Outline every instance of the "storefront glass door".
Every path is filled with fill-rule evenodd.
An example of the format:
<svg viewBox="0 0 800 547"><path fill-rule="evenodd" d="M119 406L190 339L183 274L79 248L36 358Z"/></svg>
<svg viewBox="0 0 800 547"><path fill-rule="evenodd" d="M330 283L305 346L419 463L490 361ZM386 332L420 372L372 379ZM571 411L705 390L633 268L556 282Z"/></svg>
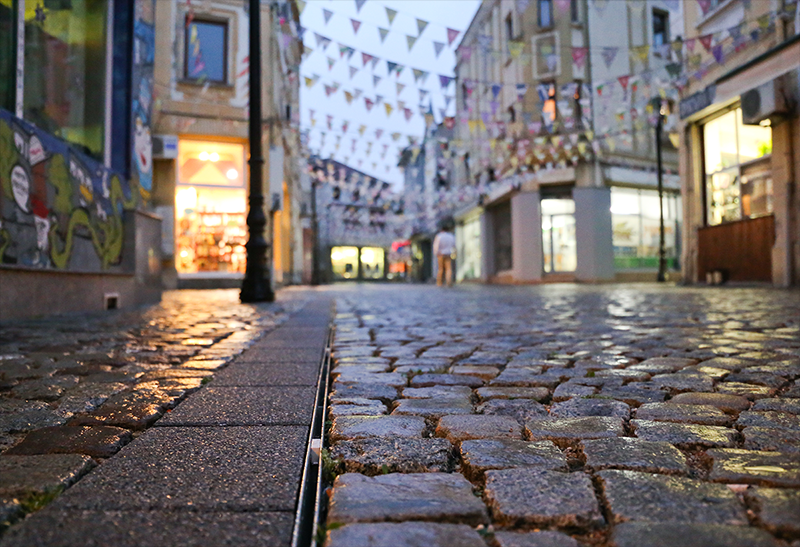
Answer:
<svg viewBox="0 0 800 547"><path fill-rule="evenodd" d="M541 203L544 262L543 263L545 273L560 272L575 272L577 262L575 220L574 214L575 210L574 201L570 199L543 199Z"/></svg>

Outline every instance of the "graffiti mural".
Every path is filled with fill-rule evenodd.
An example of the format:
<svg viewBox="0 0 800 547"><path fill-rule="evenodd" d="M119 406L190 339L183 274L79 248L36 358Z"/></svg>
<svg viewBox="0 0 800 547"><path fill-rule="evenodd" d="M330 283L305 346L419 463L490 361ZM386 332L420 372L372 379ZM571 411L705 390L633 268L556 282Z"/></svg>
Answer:
<svg viewBox="0 0 800 547"><path fill-rule="evenodd" d="M112 271L121 269L125 212L134 210L141 201L139 188L135 179L130 183L98 162L70 148L66 143L0 109L0 263L29 267L77 271Z"/></svg>
<svg viewBox="0 0 800 547"><path fill-rule="evenodd" d="M150 0L136 2L134 25L134 50L132 86L133 156L132 177L136 179L143 199L148 200L151 192L153 179L151 126L153 87L154 53L155 47L154 2Z"/></svg>

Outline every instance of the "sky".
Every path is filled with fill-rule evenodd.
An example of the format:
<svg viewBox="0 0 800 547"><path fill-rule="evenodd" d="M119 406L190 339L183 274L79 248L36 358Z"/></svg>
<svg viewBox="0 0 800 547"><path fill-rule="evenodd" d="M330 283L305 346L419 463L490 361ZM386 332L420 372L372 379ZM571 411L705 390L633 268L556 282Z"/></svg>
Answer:
<svg viewBox="0 0 800 547"><path fill-rule="evenodd" d="M367 0L358 8L355 0L308 0L302 12L301 23L305 28L304 45L314 51L301 64L301 130L309 130L309 150L326 158L332 158L393 185L396 190L402 189L402 173L397 167L398 151L409 145L409 134L421 141L424 131L424 118L420 111L420 90L427 90L423 104L432 106L436 122L442 122L441 109L446 108L446 116L455 116L455 81L443 89L439 75L453 77L456 49L480 4L480 0ZM388 74L387 60L406 67L398 74ZM416 82L412 68L429 72L427 78ZM401 100L413 114L408 120L397 104ZM340 54L340 45L355 49L352 56ZM384 99L368 111L365 98L377 103L377 95ZM326 49L318 42L317 34L331 40ZM380 58L377 63L365 62L362 53ZM360 89L362 94L348 103L344 91L355 95ZM448 28L459 32L450 45L448 38ZM332 87L340 86L327 97L325 85ZM391 23L386 8L397 11ZM390 31L382 41L379 28ZM392 106L392 113L388 117L385 102ZM437 57L435 42L443 44ZM305 78L311 78L315 83L308 88ZM420 32L419 19L428 23ZM332 129L328 130L328 116L332 116ZM356 32L352 19L361 22ZM332 14L326 23L324 9ZM415 40L409 52L409 36ZM393 132L402 134L397 140L392 138ZM335 59L335 64L329 69L329 59ZM375 86L374 75L382 78ZM362 135L358 129L366 125ZM336 151L337 137L341 137ZM406 86L399 90L397 84Z"/></svg>

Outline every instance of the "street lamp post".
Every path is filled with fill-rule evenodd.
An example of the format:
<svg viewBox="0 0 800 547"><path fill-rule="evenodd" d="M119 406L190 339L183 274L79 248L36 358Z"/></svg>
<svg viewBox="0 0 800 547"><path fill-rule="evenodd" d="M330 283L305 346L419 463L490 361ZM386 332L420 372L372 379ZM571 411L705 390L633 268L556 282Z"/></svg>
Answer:
<svg viewBox="0 0 800 547"><path fill-rule="evenodd" d="M263 171L264 163L262 140L263 136L262 116L261 57L261 13L259 0L249 0L249 141L250 157L248 161L249 169L249 186L247 223L249 236L245 246L247 251L246 270L239 298L243 302L272 302L275 297L271 286L270 271L267 265L267 252L269 245L264 235L267 222L264 207Z"/></svg>
<svg viewBox="0 0 800 547"><path fill-rule="evenodd" d="M659 254L657 282L666 282L665 232L663 202L663 174L662 151L662 141L664 110L663 102L659 99L655 107L658 109L657 114L657 121L655 129L656 141L657 165L657 174L659 205Z"/></svg>
<svg viewBox="0 0 800 547"><path fill-rule="evenodd" d="M311 189L311 211L312 235L313 239L312 250L312 262L311 285L320 285L319 266L319 225L317 215L317 190L318 184L317 180L312 180Z"/></svg>

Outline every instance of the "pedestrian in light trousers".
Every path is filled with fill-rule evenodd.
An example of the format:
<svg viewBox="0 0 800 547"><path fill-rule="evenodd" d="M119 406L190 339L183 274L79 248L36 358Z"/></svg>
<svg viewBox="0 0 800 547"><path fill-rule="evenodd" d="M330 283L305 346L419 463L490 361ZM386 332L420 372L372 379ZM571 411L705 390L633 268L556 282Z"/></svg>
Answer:
<svg viewBox="0 0 800 547"><path fill-rule="evenodd" d="M452 232L452 225L449 223L443 225L439 233L435 236L433 244L433 252L437 259L437 286L441 286L445 283L449 288L452 284L453 277L452 272L452 261L455 254L455 238Z"/></svg>

